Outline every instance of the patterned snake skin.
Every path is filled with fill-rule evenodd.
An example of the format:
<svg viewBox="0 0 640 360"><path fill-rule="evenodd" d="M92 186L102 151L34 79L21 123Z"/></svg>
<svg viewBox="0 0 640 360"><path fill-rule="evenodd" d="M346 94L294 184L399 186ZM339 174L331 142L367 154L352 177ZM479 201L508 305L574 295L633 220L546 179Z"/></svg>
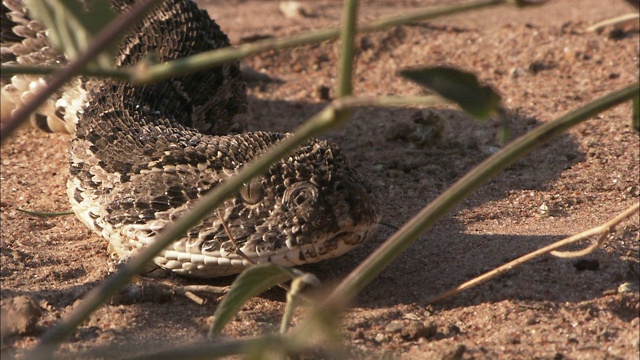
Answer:
<svg viewBox="0 0 640 360"><path fill-rule="evenodd" d="M201 196L225 179L237 173L242 166L288 135L263 132L241 133L248 109L245 85L237 62L151 85L134 85L113 80L76 79L48 101L32 118L34 125L49 130L75 133L70 148L70 177L68 181L68 195L74 211L83 223L108 240L113 251L121 258L126 258L153 241L165 226L189 211ZM296 265L315 262L341 255L361 243L372 233L379 219L377 206L357 174L336 145L313 139L289 157L271 166L266 174L253 180L220 207L221 220L215 212L153 259L157 265L183 275L199 277L218 277L238 273L251 264L240 256L223 228L223 220L240 250L256 262L273 262L285 265ZM189 0L166 0L123 39L116 62L119 67L133 65L151 54L160 62L230 45L228 38L208 15ZM63 64L68 61L51 46L45 30L38 22L29 19L27 11L20 0L2 0L2 63ZM3 107L6 103L23 104L46 81L36 76L20 75L2 84ZM125 10L131 1L117 0L112 3L117 12Z"/></svg>

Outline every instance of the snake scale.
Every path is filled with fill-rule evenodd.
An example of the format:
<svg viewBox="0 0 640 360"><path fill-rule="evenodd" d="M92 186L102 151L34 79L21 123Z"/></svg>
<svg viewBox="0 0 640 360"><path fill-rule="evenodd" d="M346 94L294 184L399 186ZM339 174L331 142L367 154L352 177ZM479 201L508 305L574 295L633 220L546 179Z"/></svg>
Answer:
<svg viewBox="0 0 640 360"><path fill-rule="evenodd" d="M76 78L47 102L31 119L36 126L51 131L65 131L74 133L69 152L70 172L67 191L73 210L81 221L108 241L118 257L126 259L153 241L163 228L188 211L202 196L288 134L243 131L248 112L246 87L237 62L152 84L136 85L116 80ZM185 276L202 277L219 277L238 273L251 264L239 254L238 249L256 263L271 262L289 266L311 263L341 255L360 244L373 232L379 219L378 207L366 185L336 145L322 140L311 140L288 157L272 165L266 173L246 184L242 190L154 259L156 265ZM166 0L161 3L121 41L116 61L117 66L133 66L151 54L159 61L166 61L230 45L229 40L207 13L188 0ZM2 63L64 64L69 60L52 47L45 28L31 18L21 0L2 0ZM46 80L34 75L18 75L3 83L2 92L3 103L23 104ZM132 0L113 0L112 7L119 12L126 11ZM231 238L222 226L228 225Z"/></svg>

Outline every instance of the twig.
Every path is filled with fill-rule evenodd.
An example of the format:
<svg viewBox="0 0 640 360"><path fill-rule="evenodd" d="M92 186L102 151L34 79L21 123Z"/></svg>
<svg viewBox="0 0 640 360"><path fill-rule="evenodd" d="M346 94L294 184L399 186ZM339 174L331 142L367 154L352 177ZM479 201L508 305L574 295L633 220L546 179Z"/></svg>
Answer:
<svg viewBox="0 0 640 360"><path fill-rule="evenodd" d="M64 68L63 66L51 65L36 65L12 64L10 65L3 65L1 68L0 77L4 78L19 74L40 75L49 75L59 71ZM117 78L125 80L132 80L131 68L127 67L115 68L93 68L85 68L81 70L81 75L92 77L102 77Z"/></svg>
<svg viewBox="0 0 640 360"><path fill-rule="evenodd" d="M607 26L611 25L618 26L621 24L628 22L637 24L640 14L636 13L631 13L609 19L602 21L587 28L589 32L597 31Z"/></svg>
<svg viewBox="0 0 640 360"><path fill-rule="evenodd" d="M506 272L531 260L548 253L560 257L569 257L586 255L594 250L601 244L601 240L605 238L607 234L611 232L615 226L625 219L638 212L639 205L635 204L606 223L600 226L592 228L588 230L564 239L520 257L481 275L456 287L432 298L426 301L429 304L443 300L484 282ZM597 243L582 251L574 252L558 252L554 250L585 239L591 236L601 234Z"/></svg>
<svg viewBox="0 0 640 360"><path fill-rule="evenodd" d="M195 292L200 292L212 294L216 294L218 295L227 293L230 289L230 286L223 286L201 285L185 285L185 286L180 287L186 291Z"/></svg>
<svg viewBox="0 0 640 360"><path fill-rule="evenodd" d="M216 209L217 214L226 233L228 237L234 246L235 248L235 252L251 264L256 265L255 261L246 255L240 248L236 242L232 234L225 221L222 213L220 209Z"/></svg>
<svg viewBox="0 0 640 360"><path fill-rule="evenodd" d="M199 305L204 305L206 301L206 300L200 297L189 291L185 291L187 290L181 292L182 294L183 295L194 302Z"/></svg>
<svg viewBox="0 0 640 360"><path fill-rule="evenodd" d="M240 248L236 242L234 238L223 217L222 213L220 209L216 209L217 214L220 220L227 235L234 246L236 250L236 253L246 260L252 265L256 266L256 262L245 254ZM288 292L291 290L287 285L283 284L278 284L278 286Z"/></svg>
<svg viewBox="0 0 640 360"><path fill-rule="evenodd" d="M635 204L608 222L593 229L600 230L596 232L601 234L597 241L590 246L582 250L576 251L554 251L550 253L556 257L565 258L578 257L587 255L591 253L601 246L609 233L612 232L615 227L619 223L625 219L638 212L640 206L639 204ZM585 238L591 235L585 235L581 238L579 238L575 241ZM580 233L585 234L586 232ZM575 236L581 235L579 234Z"/></svg>

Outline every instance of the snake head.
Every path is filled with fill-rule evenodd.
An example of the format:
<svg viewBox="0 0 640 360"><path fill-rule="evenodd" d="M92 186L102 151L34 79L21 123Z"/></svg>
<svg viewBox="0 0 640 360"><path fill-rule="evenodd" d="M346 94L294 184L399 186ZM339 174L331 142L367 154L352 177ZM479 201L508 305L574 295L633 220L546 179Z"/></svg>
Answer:
<svg viewBox="0 0 640 360"><path fill-rule="evenodd" d="M325 141L312 141L287 158L273 165L264 176L253 180L241 191L238 199L246 209L238 212L249 214L252 219L265 219L256 224L255 230L244 239L242 249L244 253L260 262L270 261L286 265L296 265L315 262L341 255L365 241L375 228L380 218L377 203L364 182L342 154L339 147Z"/></svg>
<svg viewBox="0 0 640 360"><path fill-rule="evenodd" d="M160 266L180 274L199 277L215 277L236 274L252 263L272 262L288 266L317 262L344 254L366 240L374 230L379 220L378 206L373 195L337 146L325 141L312 140L288 157L270 166L266 173L248 182L240 192L223 203L221 207L164 250L154 261ZM86 194L75 196L79 190L112 184L108 196L102 197L107 204L96 231L108 237L111 243L124 256L152 242L165 226L187 213L202 196L288 135L260 132L215 137L207 136L185 136L185 140L171 140L179 146L167 147L155 146L165 150L155 155L156 160L143 162L143 166L117 166L131 171L121 174L119 181L106 182L117 174L104 167L112 163L104 161L92 167L85 162L75 170L78 174L87 171L85 183L74 182L70 188L78 202L85 202ZM80 218L90 225L98 222L88 213ZM128 161L136 157L126 153L121 161ZM153 136L161 144L167 137ZM95 205L76 208L100 209Z"/></svg>

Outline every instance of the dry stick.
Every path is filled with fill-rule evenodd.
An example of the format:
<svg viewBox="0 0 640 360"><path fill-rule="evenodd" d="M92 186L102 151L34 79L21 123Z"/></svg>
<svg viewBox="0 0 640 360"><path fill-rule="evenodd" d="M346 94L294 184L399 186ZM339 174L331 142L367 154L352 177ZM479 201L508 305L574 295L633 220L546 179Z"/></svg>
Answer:
<svg viewBox="0 0 640 360"><path fill-rule="evenodd" d="M134 24L136 20L143 16L157 0L140 0L133 5L129 10L118 16L115 20L111 22L99 33L91 43L86 51L81 54L74 60L54 74L47 82L47 86L39 90L28 103L14 110L0 131L0 141L4 141L7 137L17 129L21 122L25 119L41 105L59 88L76 75L80 74L84 67L114 40L115 40Z"/></svg>
<svg viewBox="0 0 640 360"><path fill-rule="evenodd" d="M201 306L205 304L206 302L206 300L189 291L185 290L183 292L182 290L182 295L191 300L197 304Z"/></svg>
<svg viewBox="0 0 640 360"><path fill-rule="evenodd" d="M185 286L180 287L186 291L195 292L201 292L213 294L219 294L217 295L228 293L230 289L230 286L224 286L202 285L185 285Z"/></svg>
<svg viewBox="0 0 640 360"><path fill-rule="evenodd" d="M234 246L237 254L243 258L247 261L253 266L255 266L256 262L245 254L240 248L236 242L234 238L223 217L222 213L220 209L216 209L217 214L227 235ZM280 283L278 286L288 292L291 290L287 285Z"/></svg>
<svg viewBox="0 0 640 360"><path fill-rule="evenodd" d="M640 14L636 13L627 14L609 19L603 21L593 25L586 29L590 32L597 31L607 26L612 25L618 26L623 23L629 22L633 22L637 24Z"/></svg>
<svg viewBox="0 0 640 360"><path fill-rule="evenodd" d="M636 204L617 216L613 219L598 228L603 228L609 224L610 228L603 232L596 242L590 246L582 250L576 251L552 251L551 255L562 258L566 258L579 257L587 255L591 253L601 246L609 233L611 233L617 224L626 218L631 216L634 211L638 211L640 205Z"/></svg>
<svg viewBox="0 0 640 360"><path fill-rule="evenodd" d="M256 265L255 261L247 256L240 248L236 242L234 238L223 217L223 215L220 209L216 209L217 214L225 231L225 232L234 246L237 254L241 257L245 259L247 261L252 265Z"/></svg>
<svg viewBox="0 0 640 360"><path fill-rule="evenodd" d="M583 251L570 253L572 255L577 254L581 255L590 253L601 244L600 240L613 230L614 227L624 220L628 218L638 211L639 205L635 204L606 223L570 237L564 239L525 255L492 270L460 285L455 288L427 300L428 304L443 300L484 282L508 271L531 260L548 253L558 256L566 253L560 253L554 251L565 246L585 239L594 235L601 234L599 241ZM563 258L569 256L559 256Z"/></svg>
<svg viewBox="0 0 640 360"><path fill-rule="evenodd" d="M53 65L37 65L15 64L5 65L3 64L1 68L2 70L0 74L0 78L8 78L15 75L50 75L61 70L65 66ZM127 67L122 67L118 68L85 68L80 71L82 76L102 78L106 77L127 80L131 80L133 76L132 73L132 69Z"/></svg>

